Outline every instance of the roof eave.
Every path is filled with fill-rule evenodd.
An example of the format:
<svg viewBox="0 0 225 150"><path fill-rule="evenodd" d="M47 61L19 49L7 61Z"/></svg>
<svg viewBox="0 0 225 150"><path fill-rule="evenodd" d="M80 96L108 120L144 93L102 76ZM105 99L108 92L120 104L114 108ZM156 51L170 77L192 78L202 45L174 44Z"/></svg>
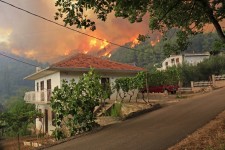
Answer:
<svg viewBox="0 0 225 150"><path fill-rule="evenodd" d="M128 70L112 69L103 69L103 68L101 69L97 68L93 68L95 70L99 72L116 72L120 73L118 72L125 73L135 73L139 72L144 71L144 72L148 70L143 69L137 70ZM66 67L68 68L62 67L52 67L50 68L54 70L67 71L86 71L88 72L91 68L74 68Z"/></svg>
<svg viewBox="0 0 225 150"><path fill-rule="evenodd" d="M54 70L53 70L49 67L46 68L32 74L25 77L24 80L35 80L43 77L49 75L53 74L58 71Z"/></svg>

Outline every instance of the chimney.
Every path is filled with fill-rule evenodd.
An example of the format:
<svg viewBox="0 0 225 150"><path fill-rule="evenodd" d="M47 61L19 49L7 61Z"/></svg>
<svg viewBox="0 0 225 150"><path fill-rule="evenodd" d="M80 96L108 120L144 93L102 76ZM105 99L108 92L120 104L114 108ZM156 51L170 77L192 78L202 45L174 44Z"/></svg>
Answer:
<svg viewBox="0 0 225 150"><path fill-rule="evenodd" d="M36 72L38 72L42 70L42 68L40 67L36 67Z"/></svg>

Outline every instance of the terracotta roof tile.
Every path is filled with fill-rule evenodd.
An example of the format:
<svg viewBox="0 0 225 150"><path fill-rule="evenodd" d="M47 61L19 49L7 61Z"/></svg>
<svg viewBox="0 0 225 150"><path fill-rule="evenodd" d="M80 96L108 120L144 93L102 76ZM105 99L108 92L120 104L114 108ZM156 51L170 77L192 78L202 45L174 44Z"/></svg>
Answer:
<svg viewBox="0 0 225 150"><path fill-rule="evenodd" d="M77 54L75 55L70 57L52 65L51 67L62 68L88 68L103 69L118 70L122 70L139 71L144 71L145 69L138 67L126 64L116 62L100 58L92 56L85 54Z"/></svg>

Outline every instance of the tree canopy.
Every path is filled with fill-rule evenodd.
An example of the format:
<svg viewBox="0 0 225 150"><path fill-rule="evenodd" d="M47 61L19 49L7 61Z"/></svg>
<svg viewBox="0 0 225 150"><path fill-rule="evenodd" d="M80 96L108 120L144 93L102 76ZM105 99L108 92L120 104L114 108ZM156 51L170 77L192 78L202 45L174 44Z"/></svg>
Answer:
<svg viewBox="0 0 225 150"><path fill-rule="evenodd" d="M62 17L66 25L75 25L79 28L89 28L92 30L96 30L96 25L94 21L88 15L89 10L92 10L94 14L96 14L98 19L105 21L109 13L114 12L116 17L121 17L127 19L132 23L137 22L141 22L144 16L147 14L149 15L149 28L152 30L158 30L163 32L168 30L172 28L177 28L186 34L195 34L203 31L206 24L212 24L215 28L221 40L225 43L225 35L223 32L222 27L220 22L225 19L225 0L103 0L99 1L93 0L57 0L55 4L58 9L56 13L55 19Z"/></svg>

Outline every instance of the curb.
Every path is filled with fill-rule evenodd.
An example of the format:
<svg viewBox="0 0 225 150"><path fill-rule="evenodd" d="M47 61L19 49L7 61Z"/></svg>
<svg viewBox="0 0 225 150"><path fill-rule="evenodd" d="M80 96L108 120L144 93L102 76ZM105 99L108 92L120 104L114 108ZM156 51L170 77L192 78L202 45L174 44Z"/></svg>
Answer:
<svg viewBox="0 0 225 150"><path fill-rule="evenodd" d="M102 130L103 127L99 126L101 127L98 127L90 131L83 133L81 133L81 134L66 138L55 142L51 144L46 145L39 147L35 148L35 150L42 150L58 145L72 140L86 135L93 134L101 130Z"/></svg>
<svg viewBox="0 0 225 150"><path fill-rule="evenodd" d="M134 112L133 112L126 116L121 119L123 121L129 119L134 118L143 114L156 110L161 108L163 107L159 104L156 104L154 105L150 108L142 110L141 110Z"/></svg>

